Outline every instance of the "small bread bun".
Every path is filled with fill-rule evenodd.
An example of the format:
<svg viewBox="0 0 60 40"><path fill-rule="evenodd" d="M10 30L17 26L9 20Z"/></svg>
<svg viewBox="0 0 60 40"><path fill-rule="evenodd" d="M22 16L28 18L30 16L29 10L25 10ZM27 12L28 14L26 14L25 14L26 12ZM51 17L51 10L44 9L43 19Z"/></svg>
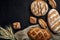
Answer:
<svg viewBox="0 0 60 40"><path fill-rule="evenodd" d="M38 21L42 28L47 28L47 24L43 19L39 19Z"/></svg>
<svg viewBox="0 0 60 40"><path fill-rule="evenodd" d="M51 9L48 14L48 22L51 30L55 33L60 34L60 16L57 10L55 9Z"/></svg>
<svg viewBox="0 0 60 40"><path fill-rule="evenodd" d="M31 10L33 14L33 15L38 16L42 16L46 14L48 10L48 6L46 2L42 1L33 1L31 5Z"/></svg>
<svg viewBox="0 0 60 40"><path fill-rule="evenodd" d="M57 6L56 2L54 1L56 0L48 0L50 5L53 7L51 8L56 8Z"/></svg>
<svg viewBox="0 0 60 40"><path fill-rule="evenodd" d="M28 36L33 40L46 40L50 39L51 36L50 33L47 32L47 30L36 27L35 28L31 28L28 33Z"/></svg>
<svg viewBox="0 0 60 40"><path fill-rule="evenodd" d="M14 22L13 24L13 28L16 29L20 29L21 27L21 26L20 22Z"/></svg>
<svg viewBox="0 0 60 40"><path fill-rule="evenodd" d="M32 24L36 24L37 22L37 18L36 18L32 16L30 16L30 23Z"/></svg>

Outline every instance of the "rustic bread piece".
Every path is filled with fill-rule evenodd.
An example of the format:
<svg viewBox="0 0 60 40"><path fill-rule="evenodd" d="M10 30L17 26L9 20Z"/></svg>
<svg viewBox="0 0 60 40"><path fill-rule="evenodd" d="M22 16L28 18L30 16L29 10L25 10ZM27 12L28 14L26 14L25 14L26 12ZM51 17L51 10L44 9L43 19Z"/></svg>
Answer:
<svg viewBox="0 0 60 40"><path fill-rule="evenodd" d="M13 24L13 28L16 29L20 29L21 27L21 23L19 22L14 22Z"/></svg>
<svg viewBox="0 0 60 40"><path fill-rule="evenodd" d="M48 22L51 30L55 33L59 34L60 32L60 16L57 10L55 9L51 9L48 14Z"/></svg>
<svg viewBox="0 0 60 40"><path fill-rule="evenodd" d="M31 10L33 15L38 16L42 16L46 14L48 10L48 6L46 2L42 1L33 1L31 5Z"/></svg>
<svg viewBox="0 0 60 40"><path fill-rule="evenodd" d="M40 28L39 28L35 27L37 28L32 28L28 33L30 37L34 40L40 40L44 39L44 37L42 31L41 32ZM39 38L39 36L40 36L40 37Z"/></svg>
<svg viewBox="0 0 60 40"><path fill-rule="evenodd" d="M32 16L30 16L30 23L32 24L36 24L37 22L37 18L36 18Z"/></svg>
<svg viewBox="0 0 60 40"><path fill-rule="evenodd" d="M49 25L53 25L56 20L59 19L59 14L57 10L55 9L51 9L48 14L48 21Z"/></svg>
<svg viewBox="0 0 60 40"><path fill-rule="evenodd" d="M28 33L29 37L33 39L34 40L46 40L50 39L50 35L51 37L50 33L47 32L47 30L36 27L31 29L30 29Z"/></svg>
<svg viewBox="0 0 60 40"><path fill-rule="evenodd" d="M60 19L58 20L51 26L51 30L53 30L55 34L56 33L60 33Z"/></svg>
<svg viewBox="0 0 60 40"><path fill-rule="evenodd" d="M45 28L43 29L47 28L47 24L43 19L39 19L38 21L42 28Z"/></svg>
<svg viewBox="0 0 60 40"><path fill-rule="evenodd" d="M54 1L56 0L48 0L50 5L53 7L51 8L56 8L57 6L56 2Z"/></svg>
<svg viewBox="0 0 60 40"><path fill-rule="evenodd" d="M50 32L45 29L42 29L42 33L43 32L46 39L48 40L52 37L51 36Z"/></svg>

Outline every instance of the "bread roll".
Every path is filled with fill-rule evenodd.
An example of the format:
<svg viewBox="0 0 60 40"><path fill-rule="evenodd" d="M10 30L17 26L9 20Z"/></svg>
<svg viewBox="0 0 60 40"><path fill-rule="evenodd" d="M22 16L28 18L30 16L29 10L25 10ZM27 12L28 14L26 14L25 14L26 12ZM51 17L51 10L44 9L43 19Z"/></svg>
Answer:
<svg viewBox="0 0 60 40"><path fill-rule="evenodd" d="M13 28L16 29L20 29L21 27L21 23L19 22L14 22L13 24Z"/></svg>
<svg viewBox="0 0 60 40"><path fill-rule="evenodd" d="M55 33L60 33L60 16L57 10L55 9L51 9L48 14L48 22L51 30Z"/></svg>
<svg viewBox="0 0 60 40"><path fill-rule="evenodd" d="M56 0L48 0L50 5L53 7L51 8L56 8L57 6L56 2L54 1Z"/></svg>
<svg viewBox="0 0 60 40"><path fill-rule="evenodd" d="M51 35L50 34L47 30L36 27L31 29L30 29L28 33L29 37L33 39L34 40L46 40L50 39Z"/></svg>
<svg viewBox="0 0 60 40"><path fill-rule="evenodd" d="M42 28L47 28L47 24L43 19L39 19L38 21Z"/></svg>
<svg viewBox="0 0 60 40"><path fill-rule="evenodd" d="M48 40L52 37L51 36L50 32L45 29L42 29L42 33L43 32L46 39Z"/></svg>
<svg viewBox="0 0 60 40"><path fill-rule="evenodd" d="M33 14L33 15L38 16L42 16L46 14L48 10L48 6L46 2L42 1L33 1L31 5L31 10Z"/></svg>
<svg viewBox="0 0 60 40"><path fill-rule="evenodd" d="M36 24L37 22L37 18L36 18L32 16L30 16L30 23L32 24Z"/></svg>

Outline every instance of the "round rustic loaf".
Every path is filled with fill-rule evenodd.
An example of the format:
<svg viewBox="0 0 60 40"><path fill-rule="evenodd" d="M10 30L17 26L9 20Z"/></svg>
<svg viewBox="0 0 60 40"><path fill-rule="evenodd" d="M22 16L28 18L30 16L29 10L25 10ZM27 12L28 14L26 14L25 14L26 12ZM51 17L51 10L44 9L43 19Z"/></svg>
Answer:
<svg viewBox="0 0 60 40"><path fill-rule="evenodd" d="M48 6L46 2L42 1L36 1L38 0L34 1L33 1L31 5L31 10L33 14L33 15L38 16L42 16L46 14L48 10Z"/></svg>

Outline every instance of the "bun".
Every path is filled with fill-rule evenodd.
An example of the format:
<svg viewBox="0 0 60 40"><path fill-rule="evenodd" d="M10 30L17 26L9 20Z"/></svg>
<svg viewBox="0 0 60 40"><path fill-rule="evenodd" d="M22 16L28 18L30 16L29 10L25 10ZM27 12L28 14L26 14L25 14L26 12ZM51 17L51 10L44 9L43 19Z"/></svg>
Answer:
<svg viewBox="0 0 60 40"><path fill-rule="evenodd" d="M38 20L40 25L41 25L42 28L47 28L47 23L42 19L40 19Z"/></svg>
<svg viewBox="0 0 60 40"><path fill-rule="evenodd" d="M16 29L21 29L21 23L19 22L14 22L13 24L13 28Z"/></svg>
<svg viewBox="0 0 60 40"><path fill-rule="evenodd" d="M36 24L37 22L37 18L36 18L32 16L30 16L30 23L32 24Z"/></svg>
<svg viewBox="0 0 60 40"><path fill-rule="evenodd" d="M54 1L56 0L48 0L50 5L53 7L51 8L56 8L57 6L56 2Z"/></svg>

